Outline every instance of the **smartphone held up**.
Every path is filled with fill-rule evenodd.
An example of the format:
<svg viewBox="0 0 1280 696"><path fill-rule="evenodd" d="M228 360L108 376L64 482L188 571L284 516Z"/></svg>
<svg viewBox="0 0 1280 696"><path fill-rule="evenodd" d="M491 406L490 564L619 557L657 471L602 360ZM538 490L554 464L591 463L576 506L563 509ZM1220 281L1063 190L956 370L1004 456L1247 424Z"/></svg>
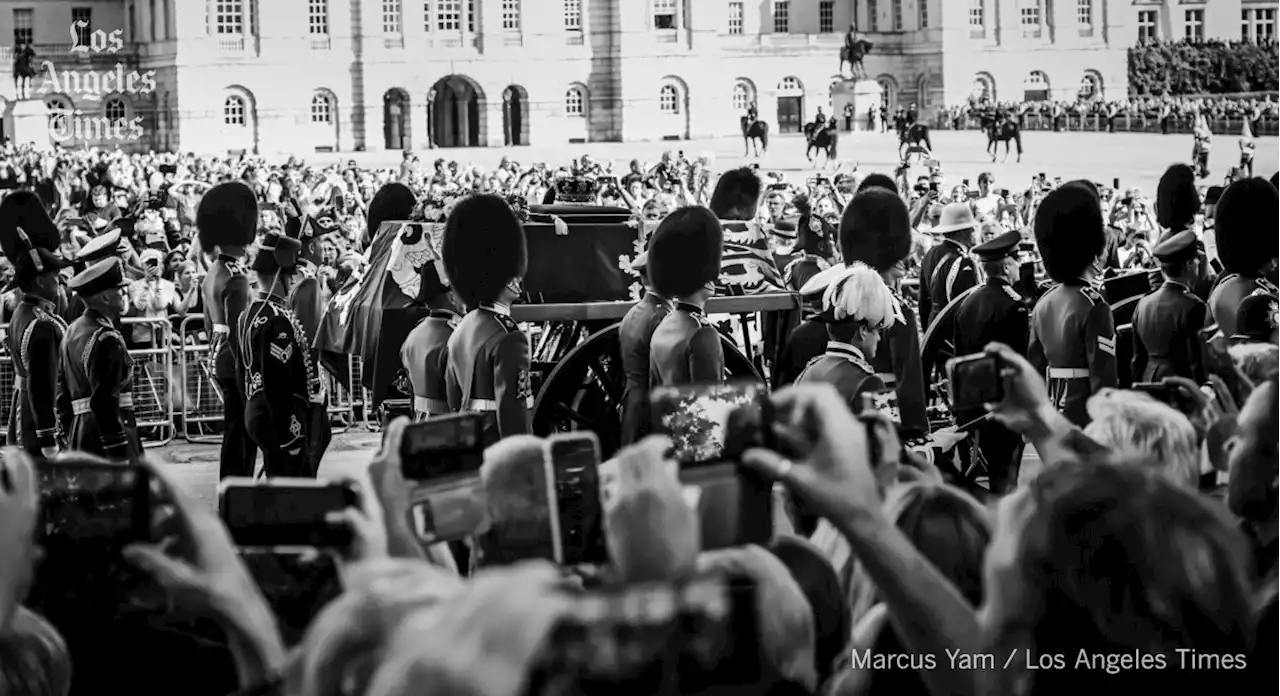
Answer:
<svg viewBox="0 0 1280 696"><path fill-rule="evenodd" d="M301 478L277 478L257 480L245 477L230 477L222 480L219 489L219 513L234 543L241 548L268 550L278 553L300 553L315 549L344 549L350 546L352 539L351 529L330 520L331 514L360 506L360 495L354 483Z"/></svg>
<svg viewBox="0 0 1280 696"><path fill-rule="evenodd" d="M983 411L985 404L998 403L1004 399L1004 393L1002 372L1003 362L998 354L990 353L978 353L950 359L946 365L952 408L956 413Z"/></svg>
<svg viewBox="0 0 1280 696"><path fill-rule="evenodd" d="M406 426L402 439L400 452L403 475L410 485L410 503L412 527L420 541L426 544L459 540L488 530L489 521L480 471L486 444L483 433L484 417L476 413L461 413L433 418Z"/></svg>

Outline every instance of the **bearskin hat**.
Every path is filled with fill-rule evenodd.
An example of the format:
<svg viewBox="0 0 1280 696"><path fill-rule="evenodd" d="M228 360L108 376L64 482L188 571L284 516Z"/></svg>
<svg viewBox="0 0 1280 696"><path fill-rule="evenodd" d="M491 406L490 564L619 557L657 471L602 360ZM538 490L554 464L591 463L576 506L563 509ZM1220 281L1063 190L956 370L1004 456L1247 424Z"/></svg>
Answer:
<svg viewBox="0 0 1280 696"><path fill-rule="evenodd" d="M523 228L506 201L497 196L485 194L466 197L454 207L445 224L442 246L445 273L458 295L469 308L496 301L507 283L524 275L527 269L527 243Z"/></svg>
<svg viewBox="0 0 1280 696"><path fill-rule="evenodd" d="M880 173L872 173L867 176L859 185L857 189L859 193L867 189L877 187L898 193L898 188L896 183L890 176Z"/></svg>
<svg viewBox="0 0 1280 696"><path fill-rule="evenodd" d="M1107 243L1099 199L1090 187L1074 182L1070 182L1050 192L1044 199L1037 210L1034 223L1034 233L1048 276L1059 283L1077 279L1103 252Z"/></svg>
<svg viewBox="0 0 1280 696"><path fill-rule="evenodd" d="M1163 228L1174 230L1184 229L1190 225L1202 205L1196 187L1196 177L1191 167L1185 164L1174 164L1168 168L1159 180L1155 204L1156 221Z"/></svg>
<svg viewBox="0 0 1280 696"><path fill-rule="evenodd" d="M839 235L842 257L847 264L862 262L882 273L909 256L912 244L910 218L905 204L897 194L890 190L874 186L858 192L845 209L840 224Z"/></svg>
<svg viewBox="0 0 1280 696"><path fill-rule="evenodd" d="M229 181L214 186L202 197L197 209L196 220L199 241L203 249L208 252L219 246L247 246L255 240L259 219L256 196L248 186L238 181Z"/></svg>
<svg viewBox="0 0 1280 696"><path fill-rule="evenodd" d="M390 221L409 220L417 203L413 192L405 185L394 181L383 186L378 190L369 204L367 219L366 244L371 244L378 230L383 222Z"/></svg>
<svg viewBox="0 0 1280 696"><path fill-rule="evenodd" d="M692 294L704 286L719 279L723 249L723 231L719 221L710 210L697 206L687 206L678 209L667 216L654 232L649 246L648 273L651 284L657 293L669 298L684 297Z"/></svg>
<svg viewBox="0 0 1280 696"><path fill-rule="evenodd" d="M742 167L725 172L718 180L708 206L712 212L721 220L748 219L753 218L761 197L762 183L755 171L747 167Z"/></svg>
<svg viewBox="0 0 1280 696"><path fill-rule="evenodd" d="M1260 178L1251 178L1238 181L1227 187L1220 198L1215 214L1214 230L1218 256L1228 272L1252 275L1278 256L1277 236L1279 195L1270 183Z"/></svg>
<svg viewBox="0 0 1280 696"><path fill-rule="evenodd" d="M0 251L13 265L15 272L12 286L21 286L43 273L57 271L69 265L59 256L60 234L57 227L50 218L42 200L32 191L17 191L6 197L0 204Z"/></svg>

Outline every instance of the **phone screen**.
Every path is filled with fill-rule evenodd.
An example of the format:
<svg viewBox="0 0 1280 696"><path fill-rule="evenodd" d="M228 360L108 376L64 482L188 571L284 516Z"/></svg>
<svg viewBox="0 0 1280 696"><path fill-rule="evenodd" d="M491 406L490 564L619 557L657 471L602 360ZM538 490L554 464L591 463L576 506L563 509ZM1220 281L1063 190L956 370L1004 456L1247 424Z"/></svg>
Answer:
<svg viewBox="0 0 1280 696"><path fill-rule="evenodd" d="M750 412L743 417L743 428L748 427L753 413L757 426L763 417L762 403L767 402L768 392L766 386L757 382L737 382L698 387L660 387L651 393L652 414L655 431L671 436L675 460L687 464L705 463L720 461L725 454L731 414L743 407Z"/></svg>
<svg viewBox="0 0 1280 696"><path fill-rule="evenodd" d="M225 484L220 499L221 516L233 540L238 546L258 548L281 547L316 548L340 548L348 545L351 536L347 529L331 525L326 519L329 514L357 505L358 499L354 490L343 484L326 484L283 483L278 480L267 484Z"/></svg>
<svg viewBox="0 0 1280 696"><path fill-rule="evenodd" d="M560 543L560 558L556 561L565 565L602 564L608 561L603 525L603 512L599 471L600 457L598 444L593 436L572 436L551 439L548 446L551 475L551 496L555 499L553 513L557 518Z"/></svg>
<svg viewBox="0 0 1280 696"><path fill-rule="evenodd" d="M1003 384L1000 373L1000 362L996 355L978 354L951 359L947 366L953 410L958 411L982 410L984 404L1003 400Z"/></svg>
<svg viewBox="0 0 1280 696"><path fill-rule="evenodd" d="M405 428L401 445L401 455L403 474L410 482L460 476L478 472L483 461L484 440L482 431L484 419L483 415L474 413L462 413L430 418L421 422L410 424Z"/></svg>
<svg viewBox="0 0 1280 696"><path fill-rule="evenodd" d="M773 535L772 484L753 472L731 463L710 466L685 467L679 473L686 501L699 515L702 538L702 549L709 550L752 544L767 544Z"/></svg>

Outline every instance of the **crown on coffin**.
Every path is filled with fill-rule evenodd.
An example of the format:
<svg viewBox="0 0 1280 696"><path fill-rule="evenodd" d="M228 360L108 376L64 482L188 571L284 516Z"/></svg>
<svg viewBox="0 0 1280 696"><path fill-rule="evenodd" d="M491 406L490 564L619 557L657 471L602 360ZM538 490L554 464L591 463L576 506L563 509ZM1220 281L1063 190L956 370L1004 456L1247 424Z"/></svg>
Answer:
<svg viewBox="0 0 1280 696"><path fill-rule="evenodd" d="M575 203L595 203L600 187L599 183L594 179L583 177L566 177L556 181L554 185L556 193L556 202Z"/></svg>

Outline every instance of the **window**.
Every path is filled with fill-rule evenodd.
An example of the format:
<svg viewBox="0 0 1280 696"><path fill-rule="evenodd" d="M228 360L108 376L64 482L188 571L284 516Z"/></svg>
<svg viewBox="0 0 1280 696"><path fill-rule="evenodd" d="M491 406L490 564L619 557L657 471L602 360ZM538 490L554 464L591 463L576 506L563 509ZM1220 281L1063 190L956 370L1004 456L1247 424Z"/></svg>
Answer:
<svg viewBox="0 0 1280 696"><path fill-rule="evenodd" d="M1022 0L1020 11L1020 22L1022 26L1037 27L1040 25L1041 11L1040 4L1040 0Z"/></svg>
<svg viewBox="0 0 1280 696"><path fill-rule="evenodd" d="M15 45L28 44L33 42L33 9L13 9L14 31L14 41Z"/></svg>
<svg viewBox="0 0 1280 696"><path fill-rule="evenodd" d="M737 82L733 87L732 103L735 111L745 111L750 105L753 100L751 87L743 82Z"/></svg>
<svg viewBox="0 0 1280 696"><path fill-rule="evenodd" d="M676 0L653 0L653 11L654 29L667 30L676 29L677 25L676 20Z"/></svg>
<svg viewBox="0 0 1280 696"><path fill-rule="evenodd" d="M66 98L59 96L55 96L49 98L46 102L46 106L49 112L49 126L60 133L65 133L70 132L68 117L75 112L71 104Z"/></svg>
<svg viewBox="0 0 1280 696"><path fill-rule="evenodd" d="M1157 11L1153 10L1143 10L1138 12L1138 39L1140 42L1145 41L1153 41L1158 38L1157 21Z"/></svg>
<svg viewBox="0 0 1280 696"><path fill-rule="evenodd" d="M567 30L574 31L581 31L582 27L582 5L581 0L564 0L564 25Z"/></svg>
<svg viewBox="0 0 1280 696"><path fill-rule="evenodd" d="M662 86L659 97L659 107L661 112L665 114L680 114L679 95L677 88L672 85L668 84Z"/></svg>
<svg viewBox="0 0 1280 696"><path fill-rule="evenodd" d="M568 116L585 117L585 99L584 94L581 88L575 86L570 88L566 93L565 100L565 111Z"/></svg>
<svg viewBox="0 0 1280 696"><path fill-rule="evenodd" d="M1076 23L1080 26L1092 26L1093 22L1093 0L1077 0L1076 15Z"/></svg>
<svg viewBox="0 0 1280 696"><path fill-rule="evenodd" d="M728 29L729 35L742 35L744 32L744 2L729 2Z"/></svg>
<svg viewBox="0 0 1280 696"><path fill-rule="evenodd" d="M312 124L327 124L332 125L334 116L333 100L328 94L322 93L318 93L313 96L310 108L310 119Z"/></svg>
<svg viewBox="0 0 1280 696"><path fill-rule="evenodd" d="M232 95L227 97L224 103L224 124L232 126L243 126L247 125L247 113L246 104L244 98L236 95Z"/></svg>
<svg viewBox="0 0 1280 696"><path fill-rule="evenodd" d="M220 35L244 35L244 10L242 0L217 0L215 6L215 21L216 33Z"/></svg>
<svg viewBox="0 0 1280 696"><path fill-rule="evenodd" d="M902 0L892 0L892 27L895 32L903 30L903 19Z"/></svg>
<svg viewBox="0 0 1280 696"><path fill-rule="evenodd" d="M1090 72L1083 76L1078 94L1079 98L1085 100L1090 100L1102 98L1101 79L1095 74Z"/></svg>
<svg viewBox="0 0 1280 696"><path fill-rule="evenodd" d="M834 33L834 4L833 0L822 0L819 5L819 33Z"/></svg>
<svg viewBox="0 0 1280 696"><path fill-rule="evenodd" d="M1184 10L1184 38L1188 40L1199 41L1204 39L1204 10L1200 9Z"/></svg>
<svg viewBox="0 0 1280 696"><path fill-rule="evenodd" d="M789 0L774 0L773 9L773 29L774 33L789 33Z"/></svg>
<svg viewBox="0 0 1280 696"><path fill-rule="evenodd" d="M502 26L505 31L520 31L521 25L520 0L502 0Z"/></svg>
<svg viewBox="0 0 1280 696"><path fill-rule="evenodd" d="M91 17L92 15L92 8L78 7L72 7L72 21L75 28L76 38L78 45L89 45L92 31Z"/></svg>
<svg viewBox="0 0 1280 696"><path fill-rule="evenodd" d="M969 11L969 26L979 28L984 27L985 22L984 11L984 0L970 0Z"/></svg>
<svg viewBox="0 0 1280 696"><path fill-rule="evenodd" d="M1241 11L1242 17L1242 28L1241 39L1245 41L1264 41L1274 38L1275 30L1275 9L1246 9Z"/></svg>
<svg viewBox="0 0 1280 696"><path fill-rule="evenodd" d="M308 0L308 30L310 35L327 35L329 31L328 0Z"/></svg>
<svg viewBox="0 0 1280 696"><path fill-rule="evenodd" d="M476 9L475 0L467 0L467 32L472 34L476 33L476 28L475 24L477 15Z"/></svg>
<svg viewBox="0 0 1280 696"><path fill-rule="evenodd" d="M870 32L878 32L879 30L877 0L867 0L868 27Z"/></svg>
<svg viewBox="0 0 1280 696"><path fill-rule="evenodd" d="M115 124L126 121L127 116L127 108L122 98L114 96L107 99L104 104L104 115L109 123Z"/></svg>
<svg viewBox="0 0 1280 696"><path fill-rule="evenodd" d="M459 31L461 28L461 0L438 0L436 7L436 31Z"/></svg>
<svg viewBox="0 0 1280 696"><path fill-rule="evenodd" d="M928 0L919 0L919 27L922 29L926 29L929 27Z"/></svg>
<svg viewBox="0 0 1280 696"><path fill-rule="evenodd" d="M779 83L776 90L783 96L799 96L803 95L803 86L799 80L793 76L789 76L783 78Z"/></svg>
<svg viewBox="0 0 1280 696"><path fill-rule="evenodd" d="M382 30L384 34L398 34L402 33L401 22L402 9L401 0L382 0Z"/></svg>

